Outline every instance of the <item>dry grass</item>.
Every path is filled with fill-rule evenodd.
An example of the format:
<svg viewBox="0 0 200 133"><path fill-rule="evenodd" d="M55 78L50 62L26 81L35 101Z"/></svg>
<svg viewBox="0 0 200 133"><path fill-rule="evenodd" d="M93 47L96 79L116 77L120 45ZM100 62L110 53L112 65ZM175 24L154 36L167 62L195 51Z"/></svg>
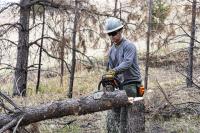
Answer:
<svg viewBox="0 0 200 133"><path fill-rule="evenodd" d="M175 71L175 69L171 69L164 67L160 68L151 68L150 70L149 85L149 89L145 94L145 102L146 108L149 113L147 113L146 118L146 131L152 133L161 133L159 132L166 133L198 133L200 129L199 126L199 121L200 121L199 117L200 107L199 109L200 97L199 99L200 90L194 87L190 88L186 87L185 79L182 75ZM173 107L169 104L171 104L178 109L177 113L181 113L179 115L175 114L169 114L173 111ZM158 86L158 82L166 95L165 97L163 93L162 93ZM193 105L191 105L186 103L191 102L197 103ZM195 75L199 73L200 71L196 69L195 74ZM169 115L169 117L165 116Z"/></svg>
<svg viewBox="0 0 200 133"><path fill-rule="evenodd" d="M144 94L146 109L148 113L146 115L146 132L156 133L156 132L160 133L164 132L169 133L198 133L200 129L199 123L200 119L197 113L189 114L181 114L181 117L177 117L176 115L172 115L169 119L157 114L158 114L167 107L171 107L170 106L169 102L175 106L180 103L193 102L199 102L200 100L199 95L200 91L193 87L189 89L185 87L185 78L181 75L175 71L174 67L163 67L159 68L150 68L149 73L149 87L148 91ZM41 122L39 127L40 131L46 133L63 132L78 133L95 132L105 133L105 120L106 112L99 112L97 113L81 116L69 116L54 120L49 120ZM14 98L17 104L21 106L36 106L36 105L53 101L58 100L66 99L67 89L67 83L68 77L64 77L64 86L60 88L59 77L54 77L50 78L42 78L39 94L35 95L35 80L31 80L28 85L28 96L24 98ZM74 89L73 93L76 98L81 96L90 94L97 90L97 86L102 74L105 72L103 71L95 70L90 72L84 71L78 72L75 76ZM12 88L12 83L7 83L3 85L2 90L11 94ZM158 82L167 96L168 102L158 87ZM64 125L59 123L66 123L71 120L77 120L69 125ZM194 75L198 75L200 71L196 70ZM142 69L141 67L142 73L144 73L144 68L141 63ZM176 107L182 107L186 106L185 105ZM193 106L191 108L195 108Z"/></svg>
<svg viewBox="0 0 200 133"><path fill-rule="evenodd" d="M60 100L67 99L67 89L68 85L66 81L68 80L68 77L64 76L64 85L62 88L60 85L59 77L46 78L42 77L42 78L38 95L35 92L35 75L29 75L29 80L28 84L27 97L14 97L13 99L17 104L18 105L22 107L35 106L45 103L52 102L56 100ZM42 124L39 124L39 128L42 133L51 133L58 132L62 133L67 132L73 133L88 132L96 132L103 131L105 130L105 126L98 127L101 125L105 124L105 119L102 117L105 116L105 112L100 112L95 114L96 117L92 114L81 116L74 116L64 117L59 119L40 122ZM89 72L85 71L77 72L75 76L73 95L74 98L78 98L78 97L90 94L96 91L97 91L98 82L100 81L101 76L104 72L100 70L101 71L95 71ZM7 82L7 83L2 86L1 85L1 90L11 96L12 88L12 82ZM58 124L61 123L66 123L71 120L76 120L76 121L69 125L63 124Z"/></svg>

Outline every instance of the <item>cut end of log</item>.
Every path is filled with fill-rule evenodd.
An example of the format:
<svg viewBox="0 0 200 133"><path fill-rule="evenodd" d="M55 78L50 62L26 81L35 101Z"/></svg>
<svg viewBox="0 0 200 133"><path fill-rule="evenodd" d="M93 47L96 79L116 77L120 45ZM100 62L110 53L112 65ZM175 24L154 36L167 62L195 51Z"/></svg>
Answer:
<svg viewBox="0 0 200 133"><path fill-rule="evenodd" d="M142 97L136 97L135 96L134 101L139 101L145 99Z"/></svg>
<svg viewBox="0 0 200 133"><path fill-rule="evenodd" d="M136 98L132 97L128 97L128 101L129 103L133 103L137 101L143 100L145 98L141 97L134 97Z"/></svg>

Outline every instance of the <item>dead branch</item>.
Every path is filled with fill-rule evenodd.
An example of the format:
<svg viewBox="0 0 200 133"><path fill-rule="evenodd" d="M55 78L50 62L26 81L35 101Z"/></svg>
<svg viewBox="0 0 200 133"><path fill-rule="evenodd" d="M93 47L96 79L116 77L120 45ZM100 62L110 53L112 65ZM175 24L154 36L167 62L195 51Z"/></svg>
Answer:
<svg viewBox="0 0 200 133"><path fill-rule="evenodd" d="M168 97L165 93L163 89L159 83L157 79L156 81L158 85L158 87L164 96L167 102L176 110L177 108L169 101Z"/></svg>
<svg viewBox="0 0 200 133"><path fill-rule="evenodd" d="M200 89L200 86L197 84L192 80L192 84L194 84L194 86L198 89ZM187 76L181 72L177 69L178 74L179 73L186 78L188 78L188 76ZM198 80L193 77L193 80L194 78L197 82Z"/></svg>
<svg viewBox="0 0 200 133"><path fill-rule="evenodd" d="M69 64L64 60L58 57L51 55L46 49L42 48L43 52L44 52L50 57L55 59L64 61L65 64L67 68L69 73L71 73L70 69L69 68ZM38 46L39 47L41 46L35 42L36 43L32 43Z"/></svg>
<svg viewBox="0 0 200 133"><path fill-rule="evenodd" d="M1 31L3 33L0 33L0 36L2 36L7 33L10 29L15 28L19 29L19 25L22 29L24 27L19 23L12 23L14 24L10 23L8 23L0 25L0 28L4 28L6 25L7 27L8 28Z"/></svg>
<svg viewBox="0 0 200 133"><path fill-rule="evenodd" d="M0 133L2 133L8 130L16 124L18 120L16 117L15 119L14 119L10 122L4 126L0 129Z"/></svg>
<svg viewBox="0 0 200 133"><path fill-rule="evenodd" d="M18 3L11 3L1 9L0 12L1 13L11 7L15 5L20 6L20 4Z"/></svg>
<svg viewBox="0 0 200 133"><path fill-rule="evenodd" d="M15 45L16 46L18 45L14 42L8 39L2 38L4 39L0 39L0 41L5 41L10 42L10 43Z"/></svg>

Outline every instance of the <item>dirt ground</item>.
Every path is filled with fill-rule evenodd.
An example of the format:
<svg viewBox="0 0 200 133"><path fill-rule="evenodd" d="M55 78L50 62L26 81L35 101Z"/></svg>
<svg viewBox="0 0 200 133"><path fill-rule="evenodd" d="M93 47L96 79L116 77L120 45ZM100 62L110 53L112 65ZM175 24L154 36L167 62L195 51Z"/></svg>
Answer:
<svg viewBox="0 0 200 133"><path fill-rule="evenodd" d="M178 65L174 64L166 65L165 63L154 66L151 66L149 70L149 80L148 89L145 93L144 97L145 101L145 129L147 133L198 133L200 129L200 121L199 117L200 111L200 88L197 86L200 86L200 63L195 63L194 76L194 81L196 85L190 88L186 87L185 69L182 68ZM59 119L51 120L47 120L36 124L38 125L40 132L45 133L102 133L106 133L106 116L107 112L105 111L103 112L99 112L82 116L72 116L64 117ZM65 87L60 88L58 84L58 79L43 79L42 84L42 89L40 90L40 94L36 95L30 87L28 93L29 97L24 98L20 99L16 98L14 100L22 106L30 106L48 102L56 100L66 99L66 93ZM76 80L74 86L74 96L77 97L90 94L97 90L98 82L105 70L95 70L90 72L79 72L76 76ZM142 74L144 74L144 62L140 62L141 70ZM36 78L34 76L30 76L28 80ZM5 85L1 88L13 88ZM10 90L3 90L10 94ZM30 86L35 83L30 83L29 86ZM30 125L27 129L32 127Z"/></svg>
<svg viewBox="0 0 200 133"><path fill-rule="evenodd" d="M189 132L194 133L198 133L200 128L200 121L199 117L200 111L200 98L199 96L200 92L199 88L195 87L187 88L185 78L182 74L186 73L181 69L179 73L175 66L161 66L163 67L150 68L149 75L149 85L148 89L145 93L144 97L146 110L145 117L146 117L145 121L146 131L148 133L187 133ZM56 129L53 125L52 131L53 130L57 132L86 133L106 133L106 111L103 112L99 112L92 114L81 116L77 116L62 118L61 122L62 121L68 121L64 123L66 123L75 120L67 125L59 125ZM200 78L200 66L198 70L196 66L195 72L194 70L195 83L199 86ZM142 69L142 73L144 73L144 69ZM45 131L45 128L41 129L41 130Z"/></svg>

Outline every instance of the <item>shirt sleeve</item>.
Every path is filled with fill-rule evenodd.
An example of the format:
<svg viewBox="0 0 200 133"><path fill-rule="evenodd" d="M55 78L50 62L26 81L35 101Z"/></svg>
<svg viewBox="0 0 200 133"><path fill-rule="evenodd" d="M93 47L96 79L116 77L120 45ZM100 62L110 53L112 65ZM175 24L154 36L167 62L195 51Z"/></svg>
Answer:
<svg viewBox="0 0 200 133"><path fill-rule="evenodd" d="M136 48L133 46L135 45L129 44L125 46L123 50L124 58L122 62L116 67L112 70L114 70L118 73L121 73L130 68L133 63L134 57L135 59L136 52Z"/></svg>
<svg viewBox="0 0 200 133"><path fill-rule="evenodd" d="M111 58L112 47L109 51L108 55L109 59L108 57L108 63L109 69L113 69L114 68L112 59Z"/></svg>

